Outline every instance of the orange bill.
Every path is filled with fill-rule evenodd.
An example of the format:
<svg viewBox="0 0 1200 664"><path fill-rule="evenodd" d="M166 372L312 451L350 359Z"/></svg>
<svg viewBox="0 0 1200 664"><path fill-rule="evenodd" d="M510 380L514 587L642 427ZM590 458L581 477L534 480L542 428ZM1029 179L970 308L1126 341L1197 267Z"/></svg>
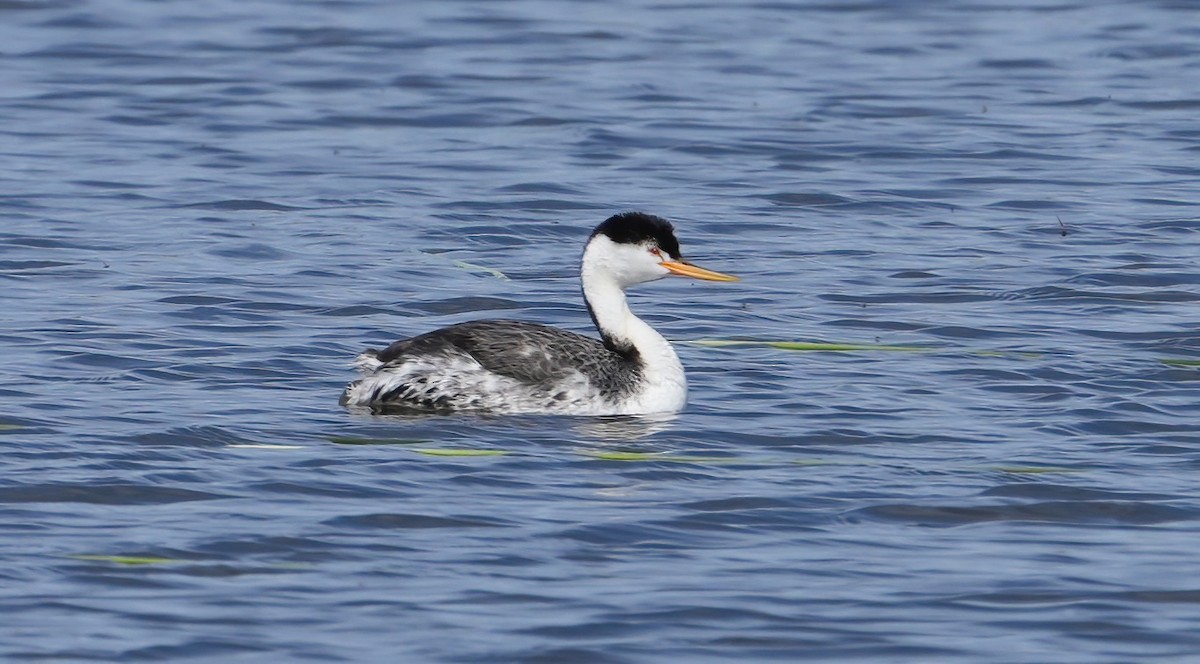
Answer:
<svg viewBox="0 0 1200 664"><path fill-rule="evenodd" d="M734 281L740 281L739 277L708 270L694 265L685 261L673 261L669 260L661 263L661 265L673 274L683 276L704 280L729 282Z"/></svg>

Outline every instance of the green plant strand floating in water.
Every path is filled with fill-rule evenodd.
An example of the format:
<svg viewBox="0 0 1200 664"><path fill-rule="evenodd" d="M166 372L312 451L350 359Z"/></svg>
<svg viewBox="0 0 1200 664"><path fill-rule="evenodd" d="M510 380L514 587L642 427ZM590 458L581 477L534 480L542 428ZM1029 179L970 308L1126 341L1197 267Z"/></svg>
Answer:
<svg viewBox="0 0 1200 664"><path fill-rule="evenodd" d="M1200 360L1196 359L1168 358L1163 358L1159 360L1163 364L1170 366L1195 367L1200 367Z"/></svg>
<svg viewBox="0 0 1200 664"><path fill-rule="evenodd" d="M792 351L825 352L868 352L872 351L891 352L924 352L965 353L987 357L1003 357L1025 359L1039 359L1043 354L1030 352L966 349L943 346L915 346L853 343L811 342L756 340L733 340L703 339L684 342L707 347L767 347Z"/></svg>
<svg viewBox="0 0 1200 664"><path fill-rule="evenodd" d="M838 460L805 458L791 459L779 457L749 457L678 453L659 451L645 452L618 450L573 449L574 454L600 461L629 462L651 462L710 464L746 464L772 466L815 467L832 465L847 466L873 466L879 463L860 460ZM527 452L490 448L407 447L408 450L424 456L459 458L511 456L530 456ZM1085 473L1091 469L1048 465L1013 465L961 467L956 472L995 472L1024 475ZM101 560L126 564L158 564L174 562L191 562L178 560L112 556L71 556L80 559ZM431 441L373 439L338 437L330 437L331 441L362 445L378 444L387 445L412 445Z"/></svg>
<svg viewBox="0 0 1200 664"><path fill-rule="evenodd" d="M449 263L457 268L471 272L484 273L503 281L512 281L509 277L499 270L478 264L449 257L439 252L423 250L416 250L416 253Z"/></svg>
<svg viewBox="0 0 1200 664"><path fill-rule="evenodd" d="M453 262L456 267L473 272L482 272L503 281L510 281L510 278L500 271L496 269L460 260L454 260Z"/></svg>
<svg viewBox="0 0 1200 664"><path fill-rule="evenodd" d="M425 455L431 456L448 457L471 457L498 456L508 454L506 450L490 449L448 448L410 448L415 452Z"/></svg>
<svg viewBox="0 0 1200 664"><path fill-rule="evenodd" d="M66 557L78 560L115 563L116 564L133 566L189 563L194 561L161 557L145 556L106 555L96 554L73 554Z"/></svg>
<svg viewBox="0 0 1200 664"><path fill-rule="evenodd" d="M692 344L709 347L731 347L735 346L768 347L785 350L802 351L819 351L836 352L869 351L912 352L935 350L933 347L867 344L814 342L743 340L702 339L688 342Z"/></svg>

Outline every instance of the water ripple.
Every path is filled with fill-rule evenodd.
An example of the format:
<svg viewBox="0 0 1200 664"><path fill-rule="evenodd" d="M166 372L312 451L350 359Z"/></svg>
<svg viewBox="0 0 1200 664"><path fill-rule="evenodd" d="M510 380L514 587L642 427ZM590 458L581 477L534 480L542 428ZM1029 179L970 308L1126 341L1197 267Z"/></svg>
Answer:
<svg viewBox="0 0 1200 664"><path fill-rule="evenodd" d="M1188 3L1105 4L719 3L384 3L373 0L187 5L0 0L6 69L1 104L0 282L4 283L0 481L0 659L482 662L1005 661L1185 661L1200 649L1195 563L1200 392L1197 239L1196 29ZM727 286L664 280L631 293L631 307L670 338L826 343L844 350L797 350L798 345L677 346L690 380L689 408L673 418L590 418L347 413L335 403L359 350L457 321L492 315L589 330L576 276L580 246L598 220L634 208L674 219L687 256L744 280Z"/></svg>

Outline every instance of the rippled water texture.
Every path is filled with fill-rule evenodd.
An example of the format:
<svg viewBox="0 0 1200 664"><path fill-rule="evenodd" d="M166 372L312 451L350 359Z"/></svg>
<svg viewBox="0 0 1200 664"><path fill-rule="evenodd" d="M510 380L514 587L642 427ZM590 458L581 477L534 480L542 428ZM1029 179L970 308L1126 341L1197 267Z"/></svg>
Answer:
<svg viewBox="0 0 1200 664"><path fill-rule="evenodd" d="M0 658L10 661L748 662L752 661L1181 662L1200 656L1199 472L1200 468L1200 185L1200 29L1194 2L768 2L172 2L0 1ZM745 277L741 284L657 283L638 290L632 306L671 338L883 344L921 350L806 351L766 346L678 345L692 382L690 407L676 419L369 417L336 406L358 350L459 320L505 316L588 330L575 279L578 250L594 223L629 208L675 219L687 254L706 266Z"/></svg>

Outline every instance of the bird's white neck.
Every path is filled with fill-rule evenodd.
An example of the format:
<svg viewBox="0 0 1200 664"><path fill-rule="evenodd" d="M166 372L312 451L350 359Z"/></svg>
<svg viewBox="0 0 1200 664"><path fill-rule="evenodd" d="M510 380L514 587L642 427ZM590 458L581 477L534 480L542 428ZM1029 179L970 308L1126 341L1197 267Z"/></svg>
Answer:
<svg viewBox="0 0 1200 664"><path fill-rule="evenodd" d="M686 401L686 379L683 368L671 344L659 333L629 310L624 291L616 280L600 265L590 265L585 255L582 276L583 294L596 325L608 348L639 362L644 385L630 402L630 412L672 412L681 410Z"/></svg>

